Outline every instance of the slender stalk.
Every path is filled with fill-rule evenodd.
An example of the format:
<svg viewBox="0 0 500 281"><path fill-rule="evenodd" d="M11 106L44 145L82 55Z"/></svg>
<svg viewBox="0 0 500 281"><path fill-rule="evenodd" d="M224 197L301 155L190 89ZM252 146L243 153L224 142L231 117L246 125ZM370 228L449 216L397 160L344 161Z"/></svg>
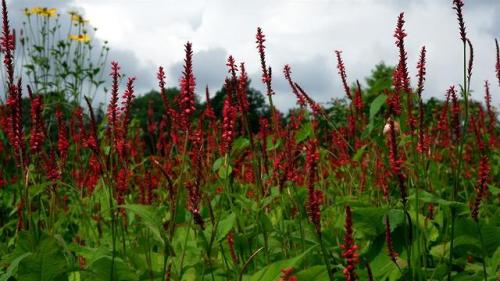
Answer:
<svg viewBox="0 0 500 281"><path fill-rule="evenodd" d="M328 253L324 245L323 238L322 240L322 235L320 231L317 232L317 233L320 244L321 250L323 257L330 281L334 281L335 280L330 264L328 260Z"/></svg>
<svg viewBox="0 0 500 281"><path fill-rule="evenodd" d="M488 277L487 278L486 264L486 260L485 260L487 255L485 246L484 241L480 227L479 221L476 221L477 231L478 231L478 235L480 239L482 251L482 265L483 271L484 281L487 281Z"/></svg>

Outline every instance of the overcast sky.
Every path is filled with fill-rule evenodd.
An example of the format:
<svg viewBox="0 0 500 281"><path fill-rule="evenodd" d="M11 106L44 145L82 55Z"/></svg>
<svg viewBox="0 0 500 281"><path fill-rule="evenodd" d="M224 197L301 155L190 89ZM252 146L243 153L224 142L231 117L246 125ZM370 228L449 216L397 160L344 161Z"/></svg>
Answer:
<svg viewBox="0 0 500 281"><path fill-rule="evenodd" d="M291 64L294 79L319 102L327 102L333 97L343 97L343 92L337 72L334 50L342 50L349 80L353 83L357 79L363 80L380 60L392 66L397 60L397 50L394 44L393 32L399 12L405 12L407 38L406 43L409 59L408 64L414 82L416 63L421 46L426 45L428 73L424 97L443 97L446 89L451 85L458 85L462 79L462 48L455 14L450 0L267 0L240 1L220 0L65 0L9 0L13 25L20 25L23 7L42 6L57 7L61 13L77 9L98 29L95 35L98 43L108 39L111 49L110 58L120 63L127 74L138 78L137 92L144 92L156 87L155 74L157 67L161 65L167 69L167 82L170 87L178 85L184 54L182 45L191 40L195 52L194 67L198 91L207 85L214 91L221 87L227 72L225 64L228 55L232 54L238 62L245 62L253 82L252 86L262 90L259 59L255 44L255 33L258 26L262 27L267 39L266 46L268 64L273 68L273 80L276 104L282 110L294 106L295 100L282 75L284 64ZM464 13L468 36L473 42L475 53L475 63L472 81L473 97L482 100L484 79L490 81L494 105L500 106L500 89L494 73L495 57L494 37L500 37L500 0L466 0Z"/></svg>

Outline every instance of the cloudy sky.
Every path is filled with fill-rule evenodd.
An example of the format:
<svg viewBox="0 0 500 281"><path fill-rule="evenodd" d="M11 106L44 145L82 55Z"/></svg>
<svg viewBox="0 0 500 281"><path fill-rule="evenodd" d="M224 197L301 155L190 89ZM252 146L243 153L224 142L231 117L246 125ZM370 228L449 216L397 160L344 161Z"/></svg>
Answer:
<svg viewBox="0 0 500 281"><path fill-rule="evenodd" d="M341 97L343 93L337 73L334 50L342 50L348 76L352 83L356 79L364 80L376 63L383 61L391 66L397 62L397 50L394 44L393 33L398 13L405 12L409 66L413 79L419 50L424 44L427 49L428 72L425 97L435 96L443 97L446 89L451 85L458 85L462 79L462 48L455 16L450 0L258 0L251 1L209 0L39 0L9 0L13 25L21 24L23 7L39 6L56 7L62 13L72 10L78 10L98 29L95 36L98 43L108 39L111 50L110 57L120 63L127 74L138 78L137 85L138 92L144 92L156 87L155 73L158 66L163 65L167 70L168 86L177 86L182 66L183 46L187 41L192 41L195 53L194 66L198 89L204 89L206 84L214 91L220 88L227 73L225 62L230 53L239 62L244 61L253 81L253 87L263 90L260 80L259 59L255 44L255 33L258 26L262 27L266 37L268 64L273 67L273 79L276 104L283 110L294 105L295 101L281 74L284 64L291 64L294 79L319 102L327 102L333 97ZM500 38L500 0L465 0L465 16L468 36L473 42L475 53L475 62L472 86L475 99L482 99L484 80L490 80L494 104L500 108L500 90L494 74L495 54L494 38Z"/></svg>

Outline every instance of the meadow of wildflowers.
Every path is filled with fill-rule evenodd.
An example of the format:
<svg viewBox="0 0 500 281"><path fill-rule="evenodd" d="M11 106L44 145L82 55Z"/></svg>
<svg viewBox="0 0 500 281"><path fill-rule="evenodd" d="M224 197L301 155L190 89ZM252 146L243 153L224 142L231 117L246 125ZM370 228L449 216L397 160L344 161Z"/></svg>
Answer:
<svg viewBox="0 0 500 281"><path fill-rule="evenodd" d="M107 62L108 47L93 54L86 20L76 12L70 13L71 26L67 38L57 39L52 23L58 17L56 9L38 7L25 9L26 29L21 36L10 27L6 2L2 0L2 27L0 43L4 84L0 107L0 280L270 280L500 280L500 125L490 97L500 89L500 58L498 40L491 39L497 55L491 58L491 68L499 81L485 81L483 90L469 88L474 72L474 42L468 39L463 0L452 0L449 9L457 15L457 44L463 45L463 57L456 58L456 66L463 69L463 82L443 90L443 101L429 109L421 97L425 90L427 48L422 46L417 62L409 62L406 47L405 13L395 15L394 51L399 60L392 73L392 85L368 102L362 84L350 80L340 50L332 51L339 76L347 103L341 122L334 121L334 113L315 101L294 79L292 65L272 68L266 60L266 35L257 27L255 42L261 70L270 113L261 115L257 132L249 120L248 77L244 63L229 55L221 116L217 118L209 93L196 93L196 74L193 70L194 43L187 42L178 96L168 96L164 67L159 66L156 75L162 106L161 112L154 112L151 102L147 114L147 128L142 128L131 110L136 98L135 77L125 77L117 61ZM273 103L273 76L284 75L298 103L286 119ZM109 100L104 109L93 107L92 99L101 93L106 74L110 73ZM484 101L471 101L470 91L484 91ZM416 66L417 76L411 78L408 68ZM199 107L196 98L203 95L205 102ZM16 56L21 48L24 60Z"/></svg>

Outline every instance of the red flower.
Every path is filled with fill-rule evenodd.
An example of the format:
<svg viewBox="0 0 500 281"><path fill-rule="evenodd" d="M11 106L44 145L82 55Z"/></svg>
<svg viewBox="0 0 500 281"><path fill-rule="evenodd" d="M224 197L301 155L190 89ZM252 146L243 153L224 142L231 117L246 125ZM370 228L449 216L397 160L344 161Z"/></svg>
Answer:
<svg viewBox="0 0 500 281"><path fill-rule="evenodd" d="M341 57L341 51L336 50L335 52L336 54L337 60L337 64L338 72L341 78L344 89L345 92L348 98L352 100L352 98L349 86L348 85L346 73L344 63Z"/></svg>
<svg viewBox="0 0 500 281"><path fill-rule="evenodd" d="M496 74L498 81L500 87L500 50L498 41L495 37L496 53L496 62L495 66Z"/></svg>
<svg viewBox="0 0 500 281"><path fill-rule="evenodd" d="M160 89L160 93L164 107L166 113L167 112L168 113L170 107L169 104L168 98L165 91L165 80L166 76L163 67L160 66L157 73L158 84Z"/></svg>
<svg viewBox="0 0 500 281"><path fill-rule="evenodd" d="M189 41L185 45L185 54L183 76L180 83L179 107L181 115L181 123L182 127L187 128L188 123L191 116L195 110L195 78L193 73L192 58L193 56L192 45Z"/></svg>
<svg viewBox="0 0 500 281"><path fill-rule="evenodd" d="M234 237L233 232L229 232L226 238L229 248L231 257L235 265L236 264L238 263L238 258L235 251L234 244Z"/></svg>
<svg viewBox="0 0 500 281"><path fill-rule="evenodd" d="M352 281L357 280L357 276L355 272L355 268L359 262L359 254L355 252L360 248L355 243L353 236L352 221L352 216L350 206L346 206L346 219L344 227L345 231L344 240L343 244L339 247L343 250L342 257L346 259L346 265L343 271L346 281Z"/></svg>
<svg viewBox="0 0 500 281"><path fill-rule="evenodd" d="M453 0L453 4L454 6L453 8L456 12L459 25L460 35L461 39L464 43L465 45L466 37L466 29L463 17L462 8L464 5L463 1L461 0Z"/></svg>
<svg viewBox="0 0 500 281"><path fill-rule="evenodd" d="M391 259L394 263L397 263L396 258L400 255L394 250L390 224L389 218L386 214L385 220L385 224L386 240L388 252L388 254Z"/></svg>
<svg viewBox="0 0 500 281"><path fill-rule="evenodd" d="M236 121L237 113L236 109L232 103L231 96L227 95L225 99L224 98L223 113L222 127L221 146L221 154L225 154L230 152L231 145L233 140L235 136L235 125ZM228 85L228 81L226 81L226 88Z"/></svg>
<svg viewBox="0 0 500 281"><path fill-rule="evenodd" d="M284 67L284 72L285 78L288 82L293 92L297 98L297 103L302 107L304 107L306 104L306 100L304 96L298 91L294 84L294 83L291 78L291 69L289 65L287 63Z"/></svg>
<svg viewBox="0 0 500 281"><path fill-rule="evenodd" d="M297 279L297 278L294 274L293 276L294 268L292 267L288 268L281 269L282 274L278 280L279 281L296 281Z"/></svg>
<svg viewBox="0 0 500 281"><path fill-rule="evenodd" d="M117 126L117 119L119 114L118 109L118 103L119 95L118 97L119 86L119 82L120 74L119 72L120 68L117 62L113 61L111 64L112 71L111 73L112 81L111 94L111 98L110 102L108 106L108 120L110 129L114 132Z"/></svg>
<svg viewBox="0 0 500 281"><path fill-rule="evenodd" d="M323 195L321 191L313 189L316 182L317 166L320 159L320 156L317 150L317 140L310 140L306 146L306 170L308 177L308 195L307 210L309 217L311 221L314 225L319 234L321 230L321 217L320 206L323 201Z"/></svg>
<svg viewBox="0 0 500 281"><path fill-rule="evenodd" d="M30 147L32 152L36 154L41 151L45 137L45 125L44 127L42 112L43 114L43 100L42 96L33 97L33 95L30 95L31 103L31 122L30 143ZM28 87L30 94L31 91Z"/></svg>
<svg viewBox="0 0 500 281"><path fill-rule="evenodd" d="M257 47L259 54L261 63L262 75L262 81L266 86L267 91L267 95L269 96L274 94L271 87L271 69L266 67L265 52L265 47L264 43L266 40L261 28L259 26L257 29L256 39Z"/></svg>
<svg viewBox="0 0 500 281"><path fill-rule="evenodd" d="M69 142L68 137L68 133L66 127L66 125L63 119L63 114L59 106L56 110L56 116L58 128L58 142L57 144L59 156L62 162L64 163L67 157L68 150L70 145Z"/></svg>

